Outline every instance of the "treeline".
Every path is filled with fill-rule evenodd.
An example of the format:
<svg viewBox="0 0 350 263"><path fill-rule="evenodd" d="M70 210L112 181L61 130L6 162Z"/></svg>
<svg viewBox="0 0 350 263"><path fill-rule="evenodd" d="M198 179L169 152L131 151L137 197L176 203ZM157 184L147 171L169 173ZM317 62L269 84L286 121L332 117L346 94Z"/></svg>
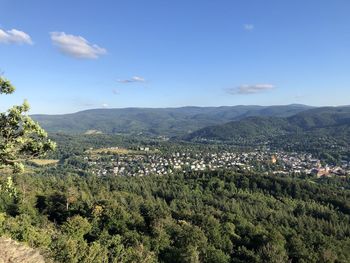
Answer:
<svg viewBox="0 0 350 263"><path fill-rule="evenodd" d="M226 171L193 173L186 175L179 174L165 177L154 176L129 178L121 177L97 177L81 172L78 176L74 169L59 167L43 169L36 174L16 175L12 181L1 176L0 209L0 233L41 249L46 256L60 262L216 262L350 262L350 191L342 189L337 182L323 181L319 184L296 179L237 173ZM343 181L344 186L350 181Z"/></svg>

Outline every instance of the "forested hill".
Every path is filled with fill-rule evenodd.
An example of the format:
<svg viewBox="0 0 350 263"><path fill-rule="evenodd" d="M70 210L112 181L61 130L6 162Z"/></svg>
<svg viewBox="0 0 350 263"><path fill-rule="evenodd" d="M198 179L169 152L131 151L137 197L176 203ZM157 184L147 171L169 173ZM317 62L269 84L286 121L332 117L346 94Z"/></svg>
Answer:
<svg viewBox="0 0 350 263"><path fill-rule="evenodd" d="M230 141L235 141L250 140L248 141L265 140L286 135L312 135L317 136L322 135L340 137L346 137L350 142L350 106L344 107L325 107L312 109L304 111L289 117L267 117L263 116L249 117L241 120L229 122L221 125L216 125L204 128L185 136L185 140L207 140Z"/></svg>
<svg viewBox="0 0 350 263"><path fill-rule="evenodd" d="M48 132L59 132L80 134L87 132L100 132L110 134L122 133L133 134L140 134L156 136L161 135L172 137L184 135L208 126L222 124L231 121L236 121L251 116L264 116L287 117L291 116L311 108L310 106L294 104L293 105L277 106L234 106L212 107L192 107L170 108L135 108L113 109L96 109L83 111L71 114L59 115L33 115L32 118L39 122Z"/></svg>
<svg viewBox="0 0 350 263"><path fill-rule="evenodd" d="M102 262L187 263L194 262L213 263L248 262L252 263L269 262L304 262L317 263L322 262L345 263L350 262L350 201L349 180L333 180L325 179L316 181L233 171L203 172L162 176L127 177L121 176L109 176L99 177L79 172L69 165L43 169L37 173L19 175L15 177L19 199L5 191L0 191L0 233L31 245L46 252L46 256L54 262ZM6 177L0 177L0 184L6 184Z"/></svg>

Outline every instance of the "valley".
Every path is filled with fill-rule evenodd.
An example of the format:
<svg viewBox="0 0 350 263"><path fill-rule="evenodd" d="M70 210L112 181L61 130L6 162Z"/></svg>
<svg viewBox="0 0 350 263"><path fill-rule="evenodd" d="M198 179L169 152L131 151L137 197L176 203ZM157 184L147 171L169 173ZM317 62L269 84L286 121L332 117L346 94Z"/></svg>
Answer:
<svg viewBox="0 0 350 263"><path fill-rule="evenodd" d="M326 1L297 1L255 0L251 1L209 0L86 1L0 0L0 263L350 263L350 257L350 33L350 1L342 0Z"/></svg>

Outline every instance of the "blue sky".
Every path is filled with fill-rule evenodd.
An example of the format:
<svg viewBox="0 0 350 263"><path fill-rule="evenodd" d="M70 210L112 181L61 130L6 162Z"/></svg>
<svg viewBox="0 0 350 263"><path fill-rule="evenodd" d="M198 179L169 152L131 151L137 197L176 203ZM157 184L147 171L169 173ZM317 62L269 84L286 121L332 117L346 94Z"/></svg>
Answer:
<svg viewBox="0 0 350 263"><path fill-rule="evenodd" d="M298 103L313 105L348 105L350 96L350 1L346 0L215 0L112 0L108 1L66 0L55 1L39 0L0 0L0 68L17 88L15 95L0 97L0 111L28 99L32 107L31 113L66 113L92 108L150 107L209 106L252 104L267 105Z"/></svg>

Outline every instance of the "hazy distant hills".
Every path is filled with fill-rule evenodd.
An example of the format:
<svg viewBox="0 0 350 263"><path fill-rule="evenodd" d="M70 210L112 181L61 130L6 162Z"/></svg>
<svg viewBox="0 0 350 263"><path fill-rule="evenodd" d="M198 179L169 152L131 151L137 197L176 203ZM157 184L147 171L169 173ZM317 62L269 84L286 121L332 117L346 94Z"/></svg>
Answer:
<svg viewBox="0 0 350 263"><path fill-rule="evenodd" d="M83 111L71 114L57 115L33 115L32 118L36 120L49 132L59 132L80 134L89 131L101 132L111 134L123 133L126 134L141 134L155 136L162 135L171 137L176 136L182 136L198 130L208 126L220 125L228 122L237 121L247 118L253 123L254 118L249 119L249 117L260 116L267 120L267 117L289 117L312 108L312 107L303 105L293 104L294 105L276 106L234 106L212 107L192 107L170 108L135 108L113 109L96 109Z"/></svg>
<svg viewBox="0 0 350 263"><path fill-rule="evenodd" d="M350 142L350 107L322 107L306 110L288 117L262 116L248 117L237 121L233 121L223 124L206 127L185 136L185 140L198 141L205 141L209 140L224 141L265 140L280 136L288 135L309 136L326 136L341 137Z"/></svg>

